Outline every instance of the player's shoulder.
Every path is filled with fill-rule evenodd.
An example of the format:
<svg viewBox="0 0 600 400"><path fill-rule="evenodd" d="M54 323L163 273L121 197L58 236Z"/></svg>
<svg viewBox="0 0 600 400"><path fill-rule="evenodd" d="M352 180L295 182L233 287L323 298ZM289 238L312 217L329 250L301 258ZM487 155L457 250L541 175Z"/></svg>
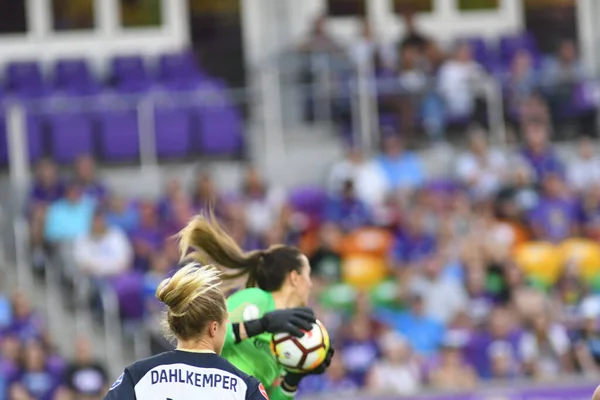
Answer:
<svg viewBox="0 0 600 400"><path fill-rule="evenodd" d="M249 288L235 293L227 300L228 308L230 313L229 317L230 321L235 322L245 321L255 319L260 317L266 312L271 311L274 307L274 302L271 293L262 290L257 288Z"/></svg>
<svg viewBox="0 0 600 400"><path fill-rule="evenodd" d="M192 367L205 368L209 368L221 370L237 376L246 382L250 378L247 374L237 368L230 362L224 358L214 353L200 353L172 350L144 359L135 362L125 369L130 374L135 383L150 371L157 367L166 365L179 364L184 364Z"/></svg>
<svg viewBox="0 0 600 400"><path fill-rule="evenodd" d="M259 288L247 288L238 291L232 294L229 298L229 300L268 300L272 299L272 294Z"/></svg>

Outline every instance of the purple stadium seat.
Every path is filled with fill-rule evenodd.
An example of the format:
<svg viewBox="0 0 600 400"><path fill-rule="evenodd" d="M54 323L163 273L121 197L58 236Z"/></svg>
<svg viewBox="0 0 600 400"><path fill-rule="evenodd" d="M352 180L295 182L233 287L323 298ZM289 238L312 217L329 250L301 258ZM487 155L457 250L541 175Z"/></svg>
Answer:
<svg viewBox="0 0 600 400"><path fill-rule="evenodd" d="M225 155L232 155L237 154L242 150L243 142L243 123L238 111L233 106L224 104L220 105L202 106L197 112L199 123L199 146L201 151L206 154Z"/></svg>
<svg viewBox="0 0 600 400"><path fill-rule="evenodd" d="M140 56L133 55L131 56L123 56L115 57L112 61L112 77L119 89L134 92L143 91L147 89L150 84L150 79L143 58Z"/></svg>
<svg viewBox="0 0 600 400"><path fill-rule="evenodd" d="M157 108L155 112L155 129L156 145L158 156L162 158L183 157L187 155L191 147L191 120L190 113L185 109L168 107L170 108Z"/></svg>
<svg viewBox="0 0 600 400"><path fill-rule="evenodd" d="M102 154L106 160L113 161L136 161L139 157L140 148L139 147L139 139L137 113L132 110L115 110L106 112L100 115L100 144Z"/></svg>
<svg viewBox="0 0 600 400"><path fill-rule="evenodd" d="M32 164L36 162L44 155L44 150L46 147L44 141L44 120L38 115L28 115L26 118L27 140L29 160Z"/></svg>
<svg viewBox="0 0 600 400"><path fill-rule="evenodd" d="M38 62L34 61L23 61L19 62L13 62L8 64L6 72L6 77L8 86L11 90L19 92L23 91L32 92L40 90L44 87L44 81L41 68Z"/></svg>
<svg viewBox="0 0 600 400"><path fill-rule="evenodd" d="M49 116L48 121L52 139L52 150L54 159L61 163L72 163L79 155L93 153L93 126L92 122L88 116L82 113L65 113Z"/></svg>
<svg viewBox="0 0 600 400"><path fill-rule="evenodd" d="M234 155L241 153L243 146L243 136L244 128L242 118L237 108L233 105L227 94L225 85L220 80L207 80L202 83L200 88L204 94L195 111L197 117L198 127L196 144L201 152L206 154L225 155Z"/></svg>
<svg viewBox="0 0 600 400"><path fill-rule="evenodd" d="M523 33L525 34L511 35L501 37L499 43L499 53L501 61L506 65L510 64L514 56L518 50L523 49L529 51L534 58L538 56L537 46L533 35L528 33Z"/></svg>
<svg viewBox="0 0 600 400"><path fill-rule="evenodd" d="M184 52L180 53L163 54L159 59L159 79L163 81L198 80L202 76L197 65L194 54L191 52Z"/></svg>
<svg viewBox="0 0 600 400"><path fill-rule="evenodd" d="M143 289L143 274L136 272L131 272L118 277L111 282L119 301L121 316L127 320L133 320L142 318L144 314Z"/></svg>
<svg viewBox="0 0 600 400"><path fill-rule="evenodd" d="M66 59L64 60L60 60L56 63L54 73L54 83L57 88L64 88L86 86L94 83L94 79L89 69L87 62L83 59Z"/></svg>
<svg viewBox="0 0 600 400"><path fill-rule="evenodd" d="M468 38L464 40L470 46L472 54L474 59L488 70L491 70L495 63L496 59L494 52L492 52L484 38Z"/></svg>

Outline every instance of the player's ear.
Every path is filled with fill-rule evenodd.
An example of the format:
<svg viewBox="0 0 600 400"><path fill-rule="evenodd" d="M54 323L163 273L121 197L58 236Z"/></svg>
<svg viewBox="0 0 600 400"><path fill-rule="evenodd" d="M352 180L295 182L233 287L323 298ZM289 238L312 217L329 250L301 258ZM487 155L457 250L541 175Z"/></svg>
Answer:
<svg viewBox="0 0 600 400"><path fill-rule="evenodd" d="M216 336L218 331L219 331L219 325L217 321L211 321L209 325L209 327L208 332L211 338Z"/></svg>
<svg viewBox="0 0 600 400"><path fill-rule="evenodd" d="M289 274L288 279L291 284L291 285L295 287L297 285L300 278L299 274L296 270L292 270Z"/></svg>

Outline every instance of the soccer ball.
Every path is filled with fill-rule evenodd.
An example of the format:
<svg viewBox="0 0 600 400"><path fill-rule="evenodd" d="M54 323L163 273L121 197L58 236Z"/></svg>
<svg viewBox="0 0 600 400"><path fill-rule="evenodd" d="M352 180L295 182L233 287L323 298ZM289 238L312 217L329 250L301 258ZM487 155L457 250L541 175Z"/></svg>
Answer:
<svg viewBox="0 0 600 400"><path fill-rule="evenodd" d="M318 367L325 359L330 346L330 339L327 331L322 323L317 320L310 331L306 332L304 336L298 338L286 333L282 333L274 334L271 343L271 348L278 362L287 370L293 372L302 373L310 371Z"/></svg>

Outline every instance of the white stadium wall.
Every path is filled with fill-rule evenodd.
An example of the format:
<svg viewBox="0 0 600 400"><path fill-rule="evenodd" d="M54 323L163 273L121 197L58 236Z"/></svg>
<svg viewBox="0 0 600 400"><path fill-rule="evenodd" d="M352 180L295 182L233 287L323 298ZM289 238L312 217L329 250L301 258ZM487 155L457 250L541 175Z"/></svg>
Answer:
<svg viewBox="0 0 600 400"><path fill-rule="evenodd" d="M95 68L101 73L106 66L106 60L111 56L122 54L141 54L149 56L185 48L189 45L189 37L187 0L162 0L162 26L157 28L122 28L119 23L118 0L95 0L95 28L87 31L54 32L52 28L51 0L24 0L26 4L28 32L24 34L4 34L0 36L0 69L7 61L39 59L45 62L61 58L84 57L92 61Z"/></svg>

